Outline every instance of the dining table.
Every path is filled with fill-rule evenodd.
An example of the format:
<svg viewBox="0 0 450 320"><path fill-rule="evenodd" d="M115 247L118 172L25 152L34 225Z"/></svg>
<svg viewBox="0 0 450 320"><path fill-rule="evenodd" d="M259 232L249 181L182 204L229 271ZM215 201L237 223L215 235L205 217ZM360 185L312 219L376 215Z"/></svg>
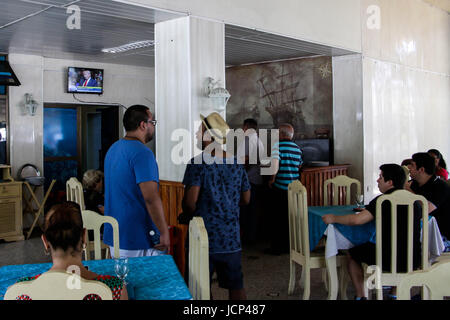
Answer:
<svg viewBox="0 0 450 320"><path fill-rule="evenodd" d="M192 296L171 255L161 255L159 256L152 256L128 258L129 270L128 274L126 278L128 295L130 300L192 300ZM6 290L20 279L24 277L29 277L44 273L51 268L52 263L42 263L38 264L8 265L0 268L0 300L4 297ZM91 260L81 262L91 271L103 275L116 275L114 269L115 259L105 259L103 260Z"/></svg>
<svg viewBox="0 0 450 320"><path fill-rule="evenodd" d="M312 206L308 207L308 223L310 250L314 250L323 236L326 236L325 249L326 266L330 275L329 288L329 299L336 300L338 291L338 279L336 265L336 256L340 250L345 250L364 243L369 242L375 243L376 233L375 219L363 225L350 226L339 224L325 224L321 217L327 214L341 215L356 214L360 213L354 210L356 205L344 205L342 206ZM445 248L435 217L429 216L428 226L429 252L430 263L442 254ZM345 296L340 298L346 299Z"/></svg>

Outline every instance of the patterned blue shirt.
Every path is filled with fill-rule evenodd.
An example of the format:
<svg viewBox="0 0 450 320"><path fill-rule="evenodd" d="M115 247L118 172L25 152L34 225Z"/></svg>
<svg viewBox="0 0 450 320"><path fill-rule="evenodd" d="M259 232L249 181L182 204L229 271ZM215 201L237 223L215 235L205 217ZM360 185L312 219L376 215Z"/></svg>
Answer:
<svg viewBox="0 0 450 320"><path fill-rule="evenodd" d="M236 158L226 160L225 164L221 163L222 159L212 158L208 155L203 153L196 158L191 159L190 163L187 165L183 181L184 186L201 186L200 193L196 205L196 210L194 215L202 217L208 234L209 248L209 253L229 253L236 252L241 250L239 221L239 205L241 193L250 189L248 177L243 165L237 164ZM207 158L217 160L208 162Z"/></svg>
<svg viewBox="0 0 450 320"><path fill-rule="evenodd" d="M276 175L274 186L280 189L288 190L288 186L291 182L300 178L299 171L299 165L303 164L302 156L302 152L298 145L291 141L281 141L274 144L271 154L273 159L279 159L279 169Z"/></svg>

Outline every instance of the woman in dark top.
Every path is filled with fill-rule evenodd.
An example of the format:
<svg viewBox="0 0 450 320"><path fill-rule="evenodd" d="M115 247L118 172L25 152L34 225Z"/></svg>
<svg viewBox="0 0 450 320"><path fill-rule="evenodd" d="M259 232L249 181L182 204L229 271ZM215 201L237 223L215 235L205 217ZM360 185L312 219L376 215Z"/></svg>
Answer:
<svg viewBox="0 0 450 320"><path fill-rule="evenodd" d="M431 149L426 152L430 155L435 159L436 173L437 177L438 176L445 181L448 180L448 173L445 160L444 160L442 155L438 150L434 149Z"/></svg>

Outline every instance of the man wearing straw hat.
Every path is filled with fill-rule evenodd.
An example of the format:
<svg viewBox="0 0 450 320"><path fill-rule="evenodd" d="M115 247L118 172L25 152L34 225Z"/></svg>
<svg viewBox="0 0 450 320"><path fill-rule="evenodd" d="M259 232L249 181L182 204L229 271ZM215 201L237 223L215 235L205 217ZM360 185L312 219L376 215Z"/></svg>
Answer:
<svg viewBox="0 0 450 320"><path fill-rule="evenodd" d="M250 199L250 186L244 166L237 163L237 158L223 150L222 145L226 143L226 136L229 126L219 114L214 112L206 117L201 116L202 123L196 135L198 145L203 152L191 160L186 169L183 181L185 191L182 204L184 213L202 217L208 234L210 279L214 271L216 271L220 288L229 289L229 300L242 300L247 298L243 284L243 276L241 268L241 247L239 225L239 206L248 204Z"/></svg>

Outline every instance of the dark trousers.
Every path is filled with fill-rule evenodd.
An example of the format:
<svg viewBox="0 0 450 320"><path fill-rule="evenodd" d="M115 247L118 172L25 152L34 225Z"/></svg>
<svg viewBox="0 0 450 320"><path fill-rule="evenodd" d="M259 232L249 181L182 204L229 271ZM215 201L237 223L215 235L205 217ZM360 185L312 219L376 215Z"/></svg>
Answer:
<svg viewBox="0 0 450 320"><path fill-rule="evenodd" d="M271 248L273 251L277 251L281 253L289 253L289 227L288 204L288 191L273 187L271 191L272 191L271 213L270 212L271 222L273 227L270 229L270 234Z"/></svg>
<svg viewBox="0 0 450 320"><path fill-rule="evenodd" d="M248 205L240 207L240 214L239 221L240 219L241 237L241 244L252 244L256 242L257 238L257 232L259 220L258 217L258 199L260 192L260 186L251 183L251 193L250 202Z"/></svg>

